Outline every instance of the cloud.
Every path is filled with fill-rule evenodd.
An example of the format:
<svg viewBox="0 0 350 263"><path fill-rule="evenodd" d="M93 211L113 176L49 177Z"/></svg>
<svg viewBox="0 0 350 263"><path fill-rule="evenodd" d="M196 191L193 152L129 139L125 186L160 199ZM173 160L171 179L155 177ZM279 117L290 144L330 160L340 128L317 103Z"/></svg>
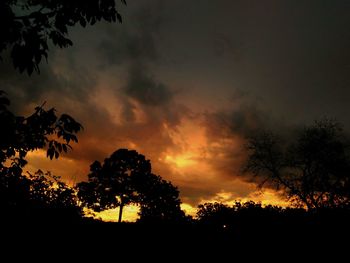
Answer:
<svg viewBox="0 0 350 263"><path fill-rule="evenodd" d="M243 173L244 164L248 155L246 147L248 138L253 135L264 130L269 130L278 134L284 134L288 132L286 124L281 120L271 117L267 110L260 108L258 103L254 97L247 93L243 93L239 91L234 91L231 101L231 107L209 113L205 113L202 124L204 128L208 144L207 149L207 160L214 169L220 171L222 180L227 180L240 178L247 182L258 182L260 178L256 178L249 174ZM242 197L247 196L245 192Z"/></svg>
<svg viewBox="0 0 350 263"><path fill-rule="evenodd" d="M150 106L168 106L173 98L173 94L171 90L165 84L161 83L157 83L153 76L147 75L147 70L139 64L133 66L128 73L128 80L127 84L123 90L127 96L137 101L142 104Z"/></svg>

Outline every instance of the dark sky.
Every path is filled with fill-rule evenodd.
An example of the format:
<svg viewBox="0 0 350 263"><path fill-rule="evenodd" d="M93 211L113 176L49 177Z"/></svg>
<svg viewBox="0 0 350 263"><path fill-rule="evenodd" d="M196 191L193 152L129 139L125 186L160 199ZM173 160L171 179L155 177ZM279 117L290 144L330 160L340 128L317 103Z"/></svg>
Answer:
<svg viewBox="0 0 350 263"><path fill-rule="evenodd" d="M77 27L71 29L70 34L74 43L72 48L61 50L52 47L48 65L43 65L41 75L29 77L15 72L6 62L1 64L1 87L13 97L13 108L19 112L28 112L36 105L46 101L48 105L56 107L60 112L68 112L82 123L85 129L74 151L60 161L51 162L43 161L41 153L31 154L32 168L44 167L72 181L79 181L85 178L90 163L96 159L102 160L120 147L134 148L151 159L154 171L179 186L183 201L193 206L207 200L231 201L237 198L273 201L278 199L270 192L258 193L253 184L245 182L239 170L244 159L244 136L258 128L268 128L278 132L309 123L324 116L338 119L350 130L349 100L350 96L350 2L333 0L283 1L237 1L231 0L203 1L182 1L130 0L127 7L122 8L123 24L113 24L103 23L84 29Z"/></svg>

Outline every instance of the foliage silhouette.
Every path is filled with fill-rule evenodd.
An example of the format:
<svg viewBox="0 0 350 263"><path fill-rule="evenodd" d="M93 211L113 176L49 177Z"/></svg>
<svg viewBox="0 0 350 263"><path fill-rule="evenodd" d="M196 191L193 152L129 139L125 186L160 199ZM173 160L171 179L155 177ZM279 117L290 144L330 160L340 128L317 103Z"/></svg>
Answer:
<svg viewBox="0 0 350 263"><path fill-rule="evenodd" d="M162 179L159 175L150 174L146 177L142 177L134 178L138 181L135 183L135 187L139 193L139 198L138 202L140 205L140 221L144 222L171 221L175 221L179 222L185 219L185 215L180 206L181 202L179 198L179 193L178 189L171 184L171 182Z"/></svg>
<svg viewBox="0 0 350 263"><path fill-rule="evenodd" d="M140 204L141 210L140 215L142 220L158 219L159 220L171 220L183 214L180 208L179 192L172 184L151 173L151 165L150 161L145 159L145 157L134 150L120 149L113 153L110 157L105 159L103 165L96 160L90 167L90 173L88 176L88 182L82 182L77 185L78 191L78 195L84 205L97 211L119 207L119 215L118 222L122 222L122 214L124 206L130 204Z"/></svg>
<svg viewBox="0 0 350 263"><path fill-rule="evenodd" d="M72 1L60 0L2 0L0 3L0 28L1 32L0 41L0 53L9 47L11 50L11 55L14 66L21 72L26 71L30 75L34 70L39 72L39 65L44 57L47 61L49 48L48 43L49 39L56 47L65 48L72 45L72 41L67 37L68 33L68 27L80 24L83 28L87 25L93 25L97 22L103 20L110 22L122 21L121 16L117 9L115 0L76 0ZM126 4L126 0L121 0L122 3Z"/></svg>
<svg viewBox="0 0 350 263"><path fill-rule="evenodd" d="M73 189L63 182L57 176L53 176L48 172L44 173L40 170L34 174L30 174L29 179L27 177L29 188L29 200L30 202L29 207L36 212L31 214L35 214L36 218L42 220L48 217L52 220L72 222L73 221L79 221L82 216L82 209L78 205L77 198Z"/></svg>
<svg viewBox="0 0 350 263"><path fill-rule="evenodd" d="M34 113L27 117L21 116L17 116L8 109L10 102L3 91L0 91L0 119L1 127L0 134L0 172L11 172L3 165L7 160L11 160L11 167L18 169L22 168L27 163L25 159L28 152L34 150L47 148L47 156L51 159L59 157L60 153L68 151L71 147L71 142L79 142L76 135L83 127L70 116L66 114L62 114L61 116L57 116L54 108L47 110L44 109L44 105L35 108Z"/></svg>
<svg viewBox="0 0 350 263"><path fill-rule="evenodd" d="M257 136L250 138L248 145L249 155L245 170L263 178L261 186L268 183L277 189L283 189L286 193L288 198L296 205L301 206L305 206L309 209L336 208L345 208L350 206L350 173L349 144L345 136L339 123L331 120L323 120L321 121L316 121L313 126L307 127L300 132L295 142L285 145L282 144L275 135L266 132L258 134Z"/></svg>
<svg viewBox="0 0 350 263"><path fill-rule="evenodd" d="M50 205L58 202L69 205L68 204L69 194L66 201L62 197L70 193L67 187L55 177L53 178L55 182L55 190L46 179L47 177L40 173L29 178L23 175L23 168L27 164L26 157L28 152L40 149L47 149L47 156L51 159L58 158L62 152L66 152L71 148L71 142L78 142L76 134L81 130L82 126L66 113L58 117L56 113L55 109L46 110L41 106L35 108L35 112L31 115L27 117L21 116L17 116L8 109L10 102L4 92L0 92L0 121L1 125L0 134L0 200L2 209L11 209L24 211L31 208L36 197L31 195L37 192L39 184L43 193L47 194L47 198L51 198ZM43 191L45 184L48 191ZM53 193L56 195L55 200L53 199Z"/></svg>
<svg viewBox="0 0 350 263"><path fill-rule="evenodd" d="M3 213L11 220L18 218L32 222L44 222L48 219L51 223L56 222L78 222L82 217L82 210L78 205L77 199L73 189L61 181L59 177L53 176L48 172L44 174L40 169L34 174L15 176L2 176L0 180L0 206Z"/></svg>
<svg viewBox="0 0 350 263"><path fill-rule="evenodd" d="M220 203L216 202L214 203L207 203L201 204L198 206L197 213L197 219L202 222L207 223L222 225L223 226L228 224L227 220L230 220L232 217L233 210L227 205Z"/></svg>
<svg viewBox="0 0 350 263"><path fill-rule="evenodd" d="M97 211L119 207L119 223L122 219L122 214L124 206L136 202L138 198L138 195L132 182L134 177L141 177L146 176L151 173L151 167L150 163L144 156L139 154L135 151L131 151L124 149L120 149L112 154L110 157L105 159L102 166L100 162L96 161L90 166L89 182L83 182L78 184L79 194L85 205Z"/></svg>
<svg viewBox="0 0 350 263"><path fill-rule="evenodd" d="M310 247L310 242L329 249L329 240L338 240L338 238L347 236L349 232L348 221L350 217L349 210L343 209L334 209L328 208L324 210L311 211L301 208L282 207L269 205L263 206L259 203L251 201L243 203L237 202L231 206L219 203L207 203L200 205L197 214L197 218L199 226L216 240L224 240L241 244L253 244L257 242L260 246L266 244L271 248L282 249L288 251L292 247L306 248Z"/></svg>

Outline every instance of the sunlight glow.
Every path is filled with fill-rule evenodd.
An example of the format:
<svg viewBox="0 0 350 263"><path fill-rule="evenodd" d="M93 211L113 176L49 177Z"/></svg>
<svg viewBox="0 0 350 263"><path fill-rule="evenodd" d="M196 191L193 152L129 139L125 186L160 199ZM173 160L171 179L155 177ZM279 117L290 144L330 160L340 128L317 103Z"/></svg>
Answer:
<svg viewBox="0 0 350 263"><path fill-rule="evenodd" d="M189 216L195 217L197 212L197 207L195 207L191 205L186 203L182 203L181 205L181 209L185 212L186 215L191 215Z"/></svg>
<svg viewBox="0 0 350 263"><path fill-rule="evenodd" d="M114 208L116 209L111 209L103 211L98 213L94 213L94 218L97 219L108 222L118 222L119 210L119 208ZM139 217L138 213L140 209L139 206L135 205L129 205L124 207L123 212L122 221L125 222L136 222ZM92 212L88 210L84 210L88 217L90 212L92 215Z"/></svg>
<svg viewBox="0 0 350 263"><path fill-rule="evenodd" d="M196 165L197 162L194 160L190 158L192 158L191 155L187 154L182 154L184 155L180 155L174 156L168 155L165 157L165 161L169 163L174 164L178 167L181 168L189 166Z"/></svg>

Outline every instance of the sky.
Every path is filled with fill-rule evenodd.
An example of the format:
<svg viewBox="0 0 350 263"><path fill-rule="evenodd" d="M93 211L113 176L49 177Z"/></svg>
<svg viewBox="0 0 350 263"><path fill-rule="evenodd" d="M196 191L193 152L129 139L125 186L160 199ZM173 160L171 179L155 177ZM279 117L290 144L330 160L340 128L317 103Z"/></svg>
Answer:
<svg viewBox="0 0 350 263"><path fill-rule="evenodd" d="M281 0L250 1L224 0L211 1L129 0L126 7L120 5L123 23L101 23L85 28L78 26L71 28L69 33L74 45L67 49L50 48L48 64L42 64L40 75L34 74L30 77L17 73L6 59L0 65L0 84L12 100L12 109L19 114L29 114L36 106L46 102L47 107L55 107L59 113L69 113L85 127L79 138L79 143L73 146L74 150L58 160L48 161L43 150L29 154L28 170L49 170L71 184L86 180L90 164L95 160L101 161L120 148L134 149L151 160L153 171L178 186L184 209L191 214L199 203L214 201L229 203L235 200L251 200L284 205L285 201L271 189L259 190L250 176L242 173L242 166L246 157L245 138L258 129L268 129L282 134L324 117L336 118L346 129L350 129L349 101L350 97L350 18L349 14L350 2L343 0L311 0L307 1Z"/></svg>

